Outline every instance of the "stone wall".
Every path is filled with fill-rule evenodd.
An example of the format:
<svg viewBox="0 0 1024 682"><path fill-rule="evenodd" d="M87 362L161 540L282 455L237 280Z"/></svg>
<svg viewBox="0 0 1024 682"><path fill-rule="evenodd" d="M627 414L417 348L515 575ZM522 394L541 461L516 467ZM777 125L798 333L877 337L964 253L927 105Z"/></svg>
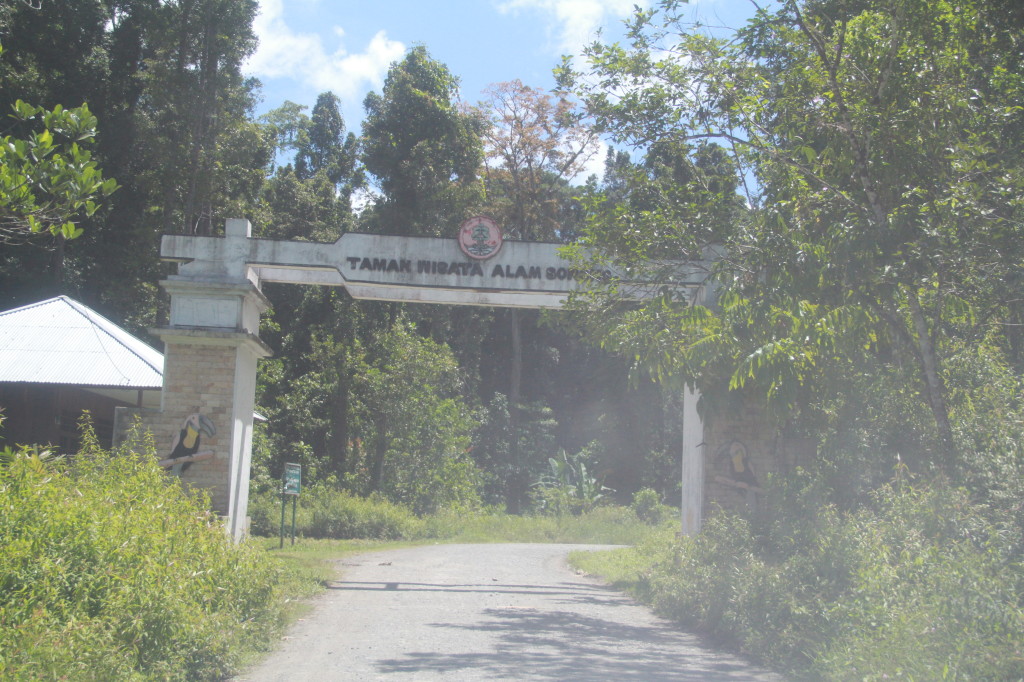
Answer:
<svg viewBox="0 0 1024 682"><path fill-rule="evenodd" d="M230 469L231 465L230 441L235 375L236 347L198 344L168 343L165 355L165 396L159 433L166 434L166 450L161 450L161 454L170 454L173 439L179 432L185 419L190 415L196 413L206 416L216 428L216 436L202 434L199 451L213 451L214 458L193 463L180 475L183 483L209 490L211 497L212 509L221 514L228 514Z"/></svg>

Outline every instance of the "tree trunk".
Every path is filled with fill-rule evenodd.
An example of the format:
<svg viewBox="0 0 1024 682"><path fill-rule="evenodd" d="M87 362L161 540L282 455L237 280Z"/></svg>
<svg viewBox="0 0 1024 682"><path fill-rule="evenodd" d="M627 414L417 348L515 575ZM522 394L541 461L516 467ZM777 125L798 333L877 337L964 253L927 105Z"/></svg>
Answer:
<svg viewBox="0 0 1024 682"><path fill-rule="evenodd" d="M940 359L917 294L911 287L907 287L907 295L926 392L926 396L933 415L943 451L940 466L947 474L957 455L945 395L946 391L940 368Z"/></svg>
<svg viewBox="0 0 1024 682"><path fill-rule="evenodd" d="M348 429L349 394L347 367L340 372L337 390L332 406L331 425L331 437L328 445L329 449L330 468L340 479L345 472L348 458Z"/></svg>
<svg viewBox="0 0 1024 682"><path fill-rule="evenodd" d="M380 491L383 474L384 462L387 449L386 430L386 423L377 423L376 428L375 449L371 472L369 492L376 492Z"/></svg>
<svg viewBox="0 0 1024 682"><path fill-rule="evenodd" d="M510 314L511 363L510 368L510 388L509 392L510 408L513 414L517 414L521 399L522 357L521 320L518 309L512 308Z"/></svg>
<svg viewBox="0 0 1024 682"><path fill-rule="evenodd" d="M55 290L61 289L63 287L65 275L65 238L61 233L55 236L55 246L51 254L51 266L52 280Z"/></svg>

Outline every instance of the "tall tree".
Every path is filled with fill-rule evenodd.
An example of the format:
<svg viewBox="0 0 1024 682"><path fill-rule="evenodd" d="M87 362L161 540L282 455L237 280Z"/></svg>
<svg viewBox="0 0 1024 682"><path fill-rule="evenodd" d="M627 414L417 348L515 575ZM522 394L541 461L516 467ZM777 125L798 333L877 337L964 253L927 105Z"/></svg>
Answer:
<svg viewBox="0 0 1024 682"><path fill-rule="evenodd" d="M382 91L366 96L361 156L374 197L359 216L359 230L396 234L431 236L451 236L462 221L478 212L484 195L479 176L483 155L481 137L483 122L459 109L458 78L443 64L432 58L424 46L415 46L400 60L391 65ZM414 320L420 333L440 342L449 342L464 365L469 382L475 387L481 357L478 331L490 316L488 312L464 308L443 308L436 306L413 306L405 313ZM365 309L393 324L400 318L400 304L368 304Z"/></svg>
<svg viewBox="0 0 1024 682"><path fill-rule="evenodd" d="M943 351L950 339L977 335L976 320L1003 321L1012 312L1021 293L998 284L1013 282L1021 248L1021 202L1022 80L1012 75L1019 68L1022 14L1001 1L963 0L937 4L916 0L846 2L786 0L776 11L761 10L733 43L700 34L686 24L679 1L665 0L653 11L638 11L630 28L632 46L597 45L588 53L597 86L576 80L578 90L606 129L628 144L716 139L729 148L753 184L750 199L755 208L739 228L725 235L729 258L723 263L719 311L689 311L670 316L678 331L646 357L655 368L698 376L712 366L729 367L733 387L757 386L771 399L791 406L799 385L825 385L821 372L871 353L885 353L916 369L917 387L932 416L932 461L948 469L958 456L950 415Z"/></svg>
<svg viewBox="0 0 1024 682"><path fill-rule="evenodd" d="M490 210L499 212L503 228L514 239L559 241L563 229L573 220L567 206L573 203L566 195L566 186L581 174L599 147L596 132L585 120L583 111L562 95L554 95L527 86L518 80L490 86L486 91L487 99L476 108L477 115L489 123L484 133Z"/></svg>
<svg viewBox="0 0 1024 682"><path fill-rule="evenodd" d="M337 187L341 188L346 199L360 182L356 172L357 150L356 138L352 132L346 135L345 124L339 108L340 102L336 95L330 92L320 93L312 110L310 121L296 158L296 173L301 177L311 177L322 171L328 180Z"/></svg>
<svg viewBox="0 0 1024 682"><path fill-rule="evenodd" d="M243 189L239 187L225 187L217 181L219 158L229 147L221 142L239 121L244 121L252 107L251 84L245 83L240 70L242 61L255 49L256 39L251 26L258 7L255 0L177 0L159 4L148 46L152 53L142 76L146 86L144 135L150 143L147 152L162 154L162 195L159 204L163 230L209 235L219 224L215 215L224 189ZM269 160L264 143L258 168L261 172Z"/></svg>
<svg viewBox="0 0 1024 682"><path fill-rule="evenodd" d="M488 124L484 130L486 209L501 225L508 239L563 242L579 229L581 216L571 183L583 170L598 147L596 134L585 122L582 112L565 97L529 87L517 80L493 85L486 91L487 99L472 110L474 115ZM550 419L549 410L536 400L546 393L547 381L536 382L531 409L526 408L523 389L525 347L533 347L534 367L550 365L542 360L551 348L538 327L539 313L511 308L497 318L509 332L496 334L503 342L499 357L507 358L507 382L500 382L501 390L506 396L511 442L506 447L512 460L508 472L506 496L510 511L518 513L531 483L532 462L522 446L521 430L530 430L523 423L532 416L541 421Z"/></svg>
<svg viewBox="0 0 1024 682"><path fill-rule="evenodd" d="M368 172L374 176L382 194L375 207L374 218L378 230L387 233L437 235L454 230L469 208L480 202L480 190L477 180L483 157L480 137L483 127L479 118L460 112L458 105L458 79L441 63L431 58L425 47L416 46L390 68L381 94L371 92L364 101L366 116L363 126L363 161Z"/></svg>
<svg viewBox="0 0 1024 682"><path fill-rule="evenodd" d="M473 426L472 416L463 396L463 383L457 363L449 348L418 335L405 320L399 320L361 358L365 364L355 381L353 395L356 417L356 431L361 437L366 475L364 492L382 492L395 501L406 504L419 513L435 511L440 508L473 506L478 500L476 469L468 454Z"/></svg>
<svg viewBox="0 0 1024 682"><path fill-rule="evenodd" d="M275 138L275 151L277 155L286 154L294 155L305 144L305 140L308 135L309 117L304 112L308 107L286 100L281 106L260 116L259 121L269 126Z"/></svg>
<svg viewBox="0 0 1024 682"><path fill-rule="evenodd" d="M262 364L261 406L274 418L269 436L279 450L309 453L309 463L323 474L345 475L348 465L351 413L350 391L359 355L352 350L358 343L358 328L371 336L375 330L360 308L343 290L332 291L314 287L270 286L265 289L273 304L272 318L266 325L266 336L281 349L280 360ZM337 97L330 93L321 93L310 118L299 104L288 102L262 117L277 139L277 157L294 154L295 165L281 166L265 184L259 222L261 236L278 239L332 242L354 225L349 196L362 182L356 163L356 144L353 134L346 135Z"/></svg>
<svg viewBox="0 0 1024 682"><path fill-rule="evenodd" d="M256 201L271 151L267 131L248 120L255 84L242 80L240 64L256 45L251 26L257 6L255 0L49 0L44 3L12 3L4 14L5 46L11 48L12 60L0 67L5 86L0 91L0 108L7 108L13 99L30 99L49 109L59 103L77 106L85 101L99 120L95 158L109 175L119 178L122 188L112 196L107 208L83 222L84 236L46 259L34 254L16 255L17 265L3 269L4 290L23 299L44 280L58 281L60 290L75 294L141 329L154 324L161 270L157 257L157 238L162 231L210 232L227 214L247 214Z"/></svg>

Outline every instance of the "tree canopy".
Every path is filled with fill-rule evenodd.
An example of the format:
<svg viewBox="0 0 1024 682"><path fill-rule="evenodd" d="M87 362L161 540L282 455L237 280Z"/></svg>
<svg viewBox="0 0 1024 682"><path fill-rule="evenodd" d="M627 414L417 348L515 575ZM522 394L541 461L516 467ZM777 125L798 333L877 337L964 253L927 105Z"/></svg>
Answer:
<svg viewBox="0 0 1024 682"><path fill-rule="evenodd" d="M483 129L479 120L460 111L458 104L458 80L445 65L433 59L425 47L417 45L402 60L393 64L380 94L371 92L364 101L366 116L363 126L363 162L368 172L376 179L382 194L378 207L385 232L392 233L437 235L442 222L459 209L474 201L478 189L473 187L483 156L480 136Z"/></svg>
<svg viewBox="0 0 1024 682"><path fill-rule="evenodd" d="M834 372L863 372L866 363L907 371L933 421L927 432L934 463L948 467L958 456L950 412L946 362L962 342L995 338L1010 351L1020 304L1022 136L1021 14L1002 2L971 0L943 3L903 0L893 2L791 1L759 12L733 39L719 39L687 24L681 2L665 0L652 10L638 10L630 25L630 43L590 47L587 79L566 64L560 78L584 99L601 127L619 142L656 152L663 145L691 147L713 142L729 153L751 209L732 225L699 209L705 205L690 182L684 210L700 217L708 227L672 237L680 257L709 242L721 242L726 254L717 273L721 301L715 312L675 309L667 317L659 300L640 315L631 313L606 329L608 342L646 347L640 358L656 372L680 372L694 382L724 370L733 387L755 388L786 415L810 404L809 392L835 390ZM623 224L649 214L635 206L626 211L597 213L591 245L611 251L664 246L663 232L636 230L633 242L607 240L609 221ZM667 319L676 332L659 337ZM725 186L718 203L734 201Z"/></svg>
<svg viewBox="0 0 1024 682"><path fill-rule="evenodd" d="M216 234L226 216L248 216L259 237L327 242L349 231L445 236L469 215L491 214L512 238L578 242L577 258L616 264L623 280L597 281L578 301L578 316L542 316L534 312L355 302L342 290L265 287L273 306L261 333L280 353L262 365L260 408L272 418L259 438L267 472L291 451L320 476L361 492L383 492L425 509L446 495L520 507L553 451L586 452L588 470L609 472L625 495L643 482L671 495L677 488L675 398L683 383L700 387L710 415L740 394L763 402L786 434L797 433L953 472L984 448L1005 453L1014 439L985 437L971 415L1008 392L1024 366L1024 310L1021 219L1021 11L1012 0L787 0L762 10L736 34L722 37L687 23L684 3L668 0L635 12L625 43L591 45L586 66L563 64L560 90L548 93L516 80L493 85L476 108L459 101L458 76L419 45L391 65L382 89L367 96L361 131L346 128L338 96L324 91L310 108L289 101L255 118L259 84L243 78L240 65L255 46L256 1L50 0L40 6L5 4L0 19L8 52L0 63L0 109L15 111L1 151L7 243L0 243L0 296L11 306L54 293L71 293L143 334L167 315L156 244L161 233ZM621 288L659 279L667 265L711 256L718 258L710 273L715 305L698 308L666 284L646 303L623 299ZM578 182L600 134L611 143L603 179ZM449 465L461 489L411 489L412 471L442 477ZM9 243L29 234L57 234L49 251ZM444 443L444 453L423 451L414 441ZM591 349L568 329L605 346ZM404 389L416 403L394 404Z"/></svg>

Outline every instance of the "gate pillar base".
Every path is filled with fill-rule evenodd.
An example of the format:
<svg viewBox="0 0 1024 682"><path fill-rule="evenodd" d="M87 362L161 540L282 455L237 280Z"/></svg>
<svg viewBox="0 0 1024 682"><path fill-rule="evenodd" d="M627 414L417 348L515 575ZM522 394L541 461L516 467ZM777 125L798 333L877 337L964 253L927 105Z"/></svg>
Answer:
<svg viewBox="0 0 1024 682"><path fill-rule="evenodd" d="M223 516L229 534L237 541L245 534L246 526L257 360L270 355L270 351L256 336L243 332L227 332L169 327L153 330L165 342L164 397L160 414L144 421L154 434L159 448L165 442L167 450L159 452L184 484L209 491L212 510ZM176 456L206 455L206 459L189 462L187 466L173 464Z"/></svg>

